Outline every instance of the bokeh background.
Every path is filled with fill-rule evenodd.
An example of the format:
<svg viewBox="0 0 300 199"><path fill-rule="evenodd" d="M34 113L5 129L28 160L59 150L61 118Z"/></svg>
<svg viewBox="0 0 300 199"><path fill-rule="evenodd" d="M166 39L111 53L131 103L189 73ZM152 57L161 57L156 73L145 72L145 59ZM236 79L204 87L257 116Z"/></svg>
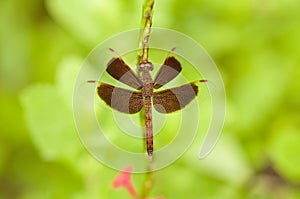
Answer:
<svg viewBox="0 0 300 199"><path fill-rule="evenodd" d="M174 164L154 174L154 182L151 196L163 196L168 199L187 198L191 199L208 198L291 199L300 198L300 82L300 4L298 0L247 0L243 1L199 0L182 1L178 0L156 1L154 12L154 26L173 29L189 35L204 47L215 61L223 77L227 95L227 116L223 132L217 145L211 154L205 160L198 160L193 154L200 148L194 147ZM74 125L72 114L72 100L73 84L79 68L84 59L95 46L110 36L123 31L140 27L142 0L29 0L25 1L11 0L0 0L0 7L0 190L0 199L67 198L108 198L130 198L124 190L113 190L110 184L118 172L99 164L82 146ZM142 185L144 175L133 175L134 182L139 190Z"/></svg>

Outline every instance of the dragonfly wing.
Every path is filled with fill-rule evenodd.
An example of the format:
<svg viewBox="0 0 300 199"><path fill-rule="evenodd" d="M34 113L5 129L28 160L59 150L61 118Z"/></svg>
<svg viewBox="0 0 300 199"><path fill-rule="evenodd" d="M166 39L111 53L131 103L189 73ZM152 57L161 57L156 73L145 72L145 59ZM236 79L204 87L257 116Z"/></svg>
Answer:
<svg viewBox="0 0 300 199"><path fill-rule="evenodd" d="M142 95L140 92L136 92L121 88L115 87L109 84L103 83L99 83L98 87L97 88L97 93L100 98L108 105L114 109L124 113L134 114L140 111L143 105L143 100Z"/></svg>
<svg viewBox="0 0 300 199"><path fill-rule="evenodd" d="M123 60L122 58L118 57L113 57L109 62L106 70L112 77L133 88L140 90L142 86L142 82L141 81L130 68Z"/></svg>
<svg viewBox="0 0 300 199"><path fill-rule="evenodd" d="M169 82L177 76L181 71L182 70L180 62L174 57L172 56L168 56L170 57L167 57L164 63L161 67L156 76L154 80L154 88L157 89L161 87Z"/></svg>
<svg viewBox="0 0 300 199"><path fill-rule="evenodd" d="M154 92L153 95L153 105L155 109L159 112L164 113L170 113L174 112L183 108L192 100L197 96L198 92L198 86L195 81L191 83L187 84L177 87L170 89L165 90L158 92Z"/></svg>

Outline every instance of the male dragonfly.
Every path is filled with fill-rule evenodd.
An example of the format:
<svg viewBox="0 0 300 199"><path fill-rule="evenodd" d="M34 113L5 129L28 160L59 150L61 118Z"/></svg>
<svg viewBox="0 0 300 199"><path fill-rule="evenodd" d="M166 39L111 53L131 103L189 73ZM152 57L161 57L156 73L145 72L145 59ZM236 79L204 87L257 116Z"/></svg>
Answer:
<svg viewBox="0 0 300 199"><path fill-rule="evenodd" d="M146 141L148 157L152 160L153 150L153 141L152 118L152 105L154 106L155 110L161 113L171 113L183 108L192 100L197 96L199 88L198 83L201 82L206 82L206 80L201 80L192 82L173 88L155 92L154 89L159 89L177 76L181 72L182 68L180 62L173 56L168 56L161 67L153 80L149 72L153 70L153 64L148 61L144 61L138 65L139 77L134 73L121 57L115 57L111 59L107 65L106 71L115 79L135 89L135 91L120 88L100 81L97 88L97 95L108 105L114 109L121 112L131 114L137 113L144 107L145 111L146 131Z"/></svg>

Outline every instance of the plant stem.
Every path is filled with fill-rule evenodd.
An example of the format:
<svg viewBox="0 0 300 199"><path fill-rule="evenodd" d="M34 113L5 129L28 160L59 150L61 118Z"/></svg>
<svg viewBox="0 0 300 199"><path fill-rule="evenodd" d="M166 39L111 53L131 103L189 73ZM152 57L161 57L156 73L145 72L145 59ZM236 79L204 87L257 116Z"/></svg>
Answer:
<svg viewBox="0 0 300 199"><path fill-rule="evenodd" d="M154 0L145 0L143 7L142 19L141 23L142 27L139 41L139 45L142 50L140 54L138 56L138 64L142 63L144 61L148 61L149 42L150 33L151 33L152 22L153 10L154 4Z"/></svg>
<svg viewBox="0 0 300 199"><path fill-rule="evenodd" d="M141 27L142 25L139 41L139 47L141 48L141 52L138 56L138 65L142 63L142 62L146 62L148 61L149 43L149 38L151 33L152 21L153 14L154 2L156 0L145 0L144 2L142 14ZM151 189L153 184L152 173L154 165L154 163L150 161L149 160L148 171L146 174L143 188L141 194L140 199L145 199L148 195Z"/></svg>
<svg viewBox="0 0 300 199"><path fill-rule="evenodd" d="M153 177L152 179L153 170L155 166L153 162L149 162L148 167L148 171L145 175L145 179L143 188L141 194L141 199L144 199L148 196L151 189L153 185Z"/></svg>

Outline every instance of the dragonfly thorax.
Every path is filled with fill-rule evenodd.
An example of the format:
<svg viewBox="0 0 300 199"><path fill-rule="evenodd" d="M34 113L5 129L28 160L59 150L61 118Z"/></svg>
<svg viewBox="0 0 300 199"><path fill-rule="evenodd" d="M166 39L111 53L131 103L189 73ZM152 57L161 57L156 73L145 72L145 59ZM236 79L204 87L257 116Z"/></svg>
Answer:
<svg viewBox="0 0 300 199"><path fill-rule="evenodd" d="M148 83L150 84L145 84L142 89L142 95L146 98L151 98L153 94L153 83Z"/></svg>

